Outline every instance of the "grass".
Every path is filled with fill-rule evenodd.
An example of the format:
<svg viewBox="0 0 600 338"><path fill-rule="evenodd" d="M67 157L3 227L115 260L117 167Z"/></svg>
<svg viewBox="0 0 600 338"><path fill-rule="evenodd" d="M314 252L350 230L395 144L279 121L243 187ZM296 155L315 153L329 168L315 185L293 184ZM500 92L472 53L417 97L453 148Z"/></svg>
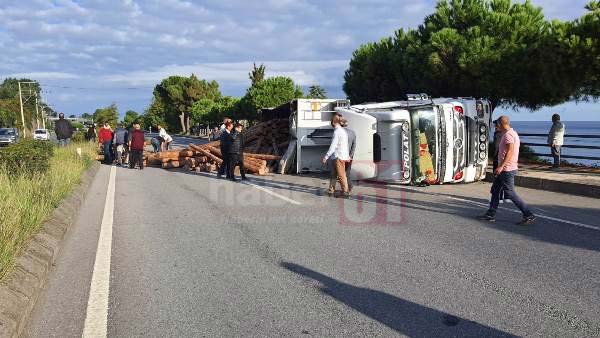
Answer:
<svg viewBox="0 0 600 338"><path fill-rule="evenodd" d="M4 168L0 168L0 229L0 280L12 269L14 257L18 255L29 239L39 231L45 221L62 200L75 186L79 184L82 173L94 162L96 154L96 146L92 143L77 143L64 148L56 148L54 154L50 160L50 168L46 173L36 174L32 177L24 176L10 177ZM82 148L82 157L77 155L76 148Z"/></svg>

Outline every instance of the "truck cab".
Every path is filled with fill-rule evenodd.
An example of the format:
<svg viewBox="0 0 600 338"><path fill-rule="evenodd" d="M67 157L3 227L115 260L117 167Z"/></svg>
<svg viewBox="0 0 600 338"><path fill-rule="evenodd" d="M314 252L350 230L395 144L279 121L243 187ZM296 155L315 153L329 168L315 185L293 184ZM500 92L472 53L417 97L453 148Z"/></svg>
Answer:
<svg viewBox="0 0 600 338"><path fill-rule="evenodd" d="M424 94L410 96L410 100L358 105L336 108L336 111L346 117L357 113L372 116L376 121L376 132L368 145L373 147L373 158L359 157L355 156L354 163L373 161L376 170L370 178L368 172L360 173L356 176L383 182L393 182L401 184L436 184L468 182L484 179L487 162L487 137L491 116L489 104L486 100L440 98L431 100ZM360 130L361 126L351 124L352 129Z"/></svg>

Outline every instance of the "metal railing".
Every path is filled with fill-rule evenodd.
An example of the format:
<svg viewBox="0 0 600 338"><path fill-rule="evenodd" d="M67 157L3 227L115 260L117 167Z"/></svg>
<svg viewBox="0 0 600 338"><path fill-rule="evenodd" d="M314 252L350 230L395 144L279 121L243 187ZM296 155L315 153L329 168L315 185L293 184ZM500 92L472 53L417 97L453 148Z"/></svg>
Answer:
<svg viewBox="0 0 600 338"><path fill-rule="evenodd" d="M561 146L561 148L582 149L596 150L600 150L600 146L582 145L565 144ZM569 138L590 139L600 139L600 135L578 134L571 134L567 135L563 135L565 139ZM563 155L561 153L561 158L568 159L598 160L600 160L600 157L596 156ZM519 133L519 136L526 137L542 137L547 138L549 134L525 133ZM545 143L540 143L522 142L521 144L523 145L541 147L545 147L549 148L549 145ZM536 156L547 157L552 157L552 153L538 153L532 152L531 154Z"/></svg>

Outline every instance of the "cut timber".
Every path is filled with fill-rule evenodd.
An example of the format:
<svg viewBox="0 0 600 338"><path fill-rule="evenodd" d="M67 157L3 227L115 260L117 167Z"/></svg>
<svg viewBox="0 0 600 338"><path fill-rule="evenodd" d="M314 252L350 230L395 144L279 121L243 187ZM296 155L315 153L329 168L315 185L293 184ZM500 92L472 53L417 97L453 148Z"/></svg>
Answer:
<svg viewBox="0 0 600 338"><path fill-rule="evenodd" d="M264 154L246 153L244 153L244 156L252 157L257 159L270 160L280 160L281 158L281 156L272 155Z"/></svg>

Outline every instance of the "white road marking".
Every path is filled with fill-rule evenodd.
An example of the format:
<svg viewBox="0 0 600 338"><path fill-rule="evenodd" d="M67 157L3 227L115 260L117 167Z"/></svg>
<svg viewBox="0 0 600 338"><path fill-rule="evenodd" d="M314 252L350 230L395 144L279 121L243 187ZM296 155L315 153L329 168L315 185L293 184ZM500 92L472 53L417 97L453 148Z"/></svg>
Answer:
<svg viewBox="0 0 600 338"><path fill-rule="evenodd" d="M562 219L541 214L536 214L536 217L544 219L576 226L584 228L593 230L600 231L600 227L573 221ZM442 195L436 193L426 192L414 188L404 187L407 190L412 191L416 191L432 195L443 197L454 200L468 203L488 208L489 204L478 202L467 199L457 197ZM500 209L511 212L516 213L522 213L518 210L500 207Z"/></svg>
<svg viewBox="0 0 600 338"><path fill-rule="evenodd" d="M107 335L107 324L109 293L112 240L112 233L114 214L114 204L116 167L111 166L107 192L104 209L93 272L88 302L85 322L82 337L89 338L105 338Z"/></svg>
<svg viewBox="0 0 600 338"><path fill-rule="evenodd" d="M242 182L245 184L253 187L266 193L290 203L296 205L301 205L301 203L295 200L289 198L280 194L274 192L259 185L251 183L246 182Z"/></svg>

